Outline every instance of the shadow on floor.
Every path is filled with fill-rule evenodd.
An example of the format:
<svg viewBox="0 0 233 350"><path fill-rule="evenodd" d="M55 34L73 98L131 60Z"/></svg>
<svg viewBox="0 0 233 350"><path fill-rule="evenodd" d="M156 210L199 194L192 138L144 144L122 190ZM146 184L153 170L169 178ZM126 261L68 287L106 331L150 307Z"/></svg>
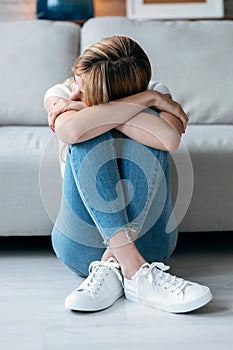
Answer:
<svg viewBox="0 0 233 350"><path fill-rule="evenodd" d="M189 252L193 252L197 251L199 252L210 251L214 252L215 251L229 251L227 252L233 251L233 231L228 231L224 232L207 232L189 233L191 232L185 233L179 233L178 243L175 251L176 253Z"/></svg>
<svg viewBox="0 0 233 350"><path fill-rule="evenodd" d="M198 252L209 251L233 251L233 231L228 231L226 232L216 232L180 233L177 246L174 253L179 254L198 251ZM0 237L0 251L32 251L53 251L51 240L51 236L13 236L11 237Z"/></svg>

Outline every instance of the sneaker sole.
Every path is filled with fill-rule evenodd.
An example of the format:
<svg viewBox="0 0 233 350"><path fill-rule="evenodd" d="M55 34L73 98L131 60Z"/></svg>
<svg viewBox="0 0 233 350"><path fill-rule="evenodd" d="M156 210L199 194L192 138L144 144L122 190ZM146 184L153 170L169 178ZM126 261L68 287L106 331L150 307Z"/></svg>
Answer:
<svg viewBox="0 0 233 350"><path fill-rule="evenodd" d="M101 302L103 303L98 303L98 305L84 305L84 304L80 302L80 303L68 300L68 299L69 298L65 299L65 307L68 309L75 311L89 312L96 311L100 311L105 309L111 306L120 298L124 295L124 293L122 289L121 289L117 291L114 296L111 296L107 301L105 300Z"/></svg>
<svg viewBox="0 0 233 350"><path fill-rule="evenodd" d="M204 294L197 299L194 300L186 303L169 305L152 303L148 302L142 298L140 301L139 299L135 294L125 290L125 295L128 300L139 303L168 312L173 313L185 313L193 311L202 307L211 301L213 297L211 291L208 289Z"/></svg>

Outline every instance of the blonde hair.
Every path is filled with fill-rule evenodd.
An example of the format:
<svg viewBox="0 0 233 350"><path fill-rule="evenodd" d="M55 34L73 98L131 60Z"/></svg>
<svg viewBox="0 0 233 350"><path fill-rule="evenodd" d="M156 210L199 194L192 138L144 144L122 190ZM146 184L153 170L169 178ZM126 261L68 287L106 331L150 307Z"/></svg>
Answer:
<svg viewBox="0 0 233 350"><path fill-rule="evenodd" d="M148 84L151 78L151 66L148 58L146 54L139 44L130 38L125 36L114 36L103 39L87 48L76 60L72 68L73 73L81 77L83 88L84 100L87 106L102 104L147 90ZM61 158L64 163L63 153L66 147L65 144L61 151ZM71 84L74 79L70 79Z"/></svg>
<svg viewBox="0 0 233 350"><path fill-rule="evenodd" d="M148 58L145 52L135 41L128 37L124 36L114 36L104 39L92 45L83 52L76 60L72 68L73 73L81 77L84 91L84 99L87 106L97 105L128 96L146 90L151 76L151 66Z"/></svg>

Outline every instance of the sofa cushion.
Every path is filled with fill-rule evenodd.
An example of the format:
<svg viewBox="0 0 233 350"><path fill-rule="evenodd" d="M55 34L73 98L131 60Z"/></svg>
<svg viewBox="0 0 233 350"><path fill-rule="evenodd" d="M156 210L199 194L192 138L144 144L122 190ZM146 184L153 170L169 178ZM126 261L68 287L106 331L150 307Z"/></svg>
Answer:
<svg viewBox="0 0 233 350"><path fill-rule="evenodd" d="M233 124L233 100L230 95L233 89L233 82L232 78L233 74L233 21L219 21L215 20L203 21L168 21L138 20L129 19L122 17L113 17L111 18L97 18L89 20L82 28L81 43L82 50L104 37L115 35L124 35L129 36L138 42L148 54L153 67L153 80L157 80L163 82L171 91L174 98L181 103L190 118L190 123L206 123L219 124L228 123Z"/></svg>
<svg viewBox="0 0 233 350"><path fill-rule="evenodd" d="M190 125L183 137L183 142L187 148L191 157L194 175L194 186L190 205L186 214L179 228L180 232L211 231L216 231L233 230L233 217L232 213L233 193L232 178L233 180L233 125ZM185 173L185 167L183 163L185 158L183 153L182 144L174 155L175 159L181 160L178 164L183 164L180 174L184 188L189 182L190 173ZM172 162L172 178L174 199L176 198L177 188L177 177L174 162ZM186 195L184 192L180 199L185 202ZM183 207L182 203L178 204ZM178 210L178 216L180 215Z"/></svg>
<svg viewBox="0 0 233 350"><path fill-rule="evenodd" d="M35 20L31 21L0 22L0 45L1 49L0 62L0 73L2 85L0 97L0 125L23 125L27 124L36 125L40 125L47 124L47 119L46 112L43 106L43 96L48 88L58 82L62 81L70 75L70 68L77 56L79 45L79 39L80 27L72 23Z"/></svg>
<svg viewBox="0 0 233 350"><path fill-rule="evenodd" d="M0 128L0 157L1 161L0 174L0 210L1 216L0 235L47 235L51 233L52 227L52 222L56 216L59 207L60 195L60 187L58 181L60 175L58 159L58 149L49 141L54 137L48 127L42 126L5 126ZM41 198L45 199L44 204ZM51 180L53 184L51 187ZM45 147L49 144L49 147Z"/></svg>

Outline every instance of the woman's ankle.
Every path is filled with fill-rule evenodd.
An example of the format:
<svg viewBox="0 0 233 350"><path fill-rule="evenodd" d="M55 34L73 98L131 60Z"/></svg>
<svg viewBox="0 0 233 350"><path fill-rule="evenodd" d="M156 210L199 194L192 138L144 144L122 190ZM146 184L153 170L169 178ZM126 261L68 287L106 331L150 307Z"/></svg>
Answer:
<svg viewBox="0 0 233 350"><path fill-rule="evenodd" d="M115 257L109 248L107 248L102 256L101 261L106 261L111 258L115 258Z"/></svg>
<svg viewBox="0 0 233 350"><path fill-rule="evenodd" d="M121 264L121 269L123 276L127 279L131 279L141 267L146 262L143 258L143 260L137 261L133 261L130 266L128 265L122 266Z"/></svg>
<svg viewBox="0 0 233 350"><path fill-rule="evenodd" d="M131 242L131 247L127 247L127 246L119 248L115 248L117 249L117 255L122 257L121 258L122 262L120 263L120 267L123 275L125 278L130 279L140 268L146 261L145 260L140 254L137 250L136 246L132 247L132 243ZM101 259L101 261L106 261L111 257L116 259L119 261L117 258L109 248L107 248L104 253ZM125 253L128 253L126 252L131 253L126 259L125 257ZM121 249L121 252L119 252L119 249ZM126 248L127 249L122 249L122 248Z"/></svg>
<svg viewBox="0 0 233 350"><path fill-rule="evenodd" d="M125 278L130 279L140 268L146 262L137 249L134 243L133 242L122 247L111 249L111 251L120 264L122 273Z"/></svg>

